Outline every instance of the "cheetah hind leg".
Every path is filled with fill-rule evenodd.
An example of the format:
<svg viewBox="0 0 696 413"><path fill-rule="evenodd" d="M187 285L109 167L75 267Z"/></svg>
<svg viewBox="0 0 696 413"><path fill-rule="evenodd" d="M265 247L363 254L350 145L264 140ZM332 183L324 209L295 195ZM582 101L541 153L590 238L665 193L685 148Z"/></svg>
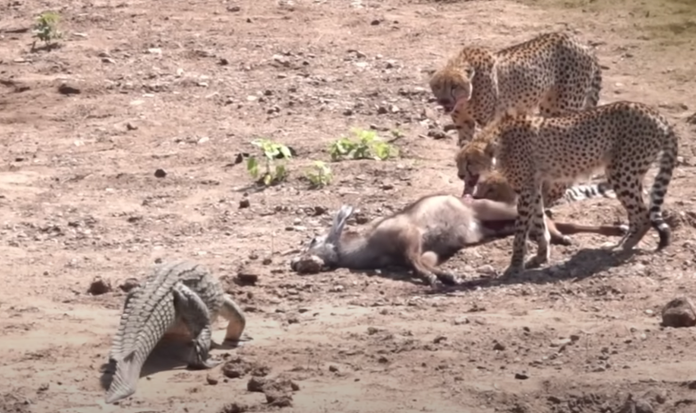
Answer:
<svg viewBox="0 0 696 413"><path fill-rule="evenodd" d="M604 244L606 250L616 250L620 249L620 255L624 255L631 252L642 239L652 226L649 212L644 202L642 195L643 189L640 177L644 176L644 173L635 174L636 178L626 178L620 170L608 168L606 172L607 178L610 185L615 191L616 195L620 202L627 212L629 221L628 230L618 243L611 245Z"/></svg>

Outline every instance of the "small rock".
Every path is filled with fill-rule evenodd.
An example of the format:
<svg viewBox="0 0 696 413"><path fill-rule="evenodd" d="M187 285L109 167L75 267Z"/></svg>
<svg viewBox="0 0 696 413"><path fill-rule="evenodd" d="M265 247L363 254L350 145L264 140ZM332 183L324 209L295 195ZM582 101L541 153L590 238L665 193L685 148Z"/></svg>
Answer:
<svg viewBox="0 0 696 413"><path fill-rule="evenodd" d="M225 363L222 368L222 372L225 377L232 378L240 378L246 374L246 370L244 365L238 362L238 360L232 360Z"/></svg>
<svg viewBox="0 0 696 413"><path fill-rule="evenodd" d="M218 413L244 413L248 411L248 407L246 405L235 403L228 403L230 404L225 404L222 408Z"/></svg>
<svg viewBox="0 0 696 413"><path fill-rule="evenodd" d="M563 347L571 343L573 341L570 339L557 339L559 340L555 340L549 345L554 348L559 347Z"/></svg>
<svg viewBox="0 0 696 413"><path fill-rule="evenodd" d="M383 106L379 106L377 110L377 114L386 114L388 113L388 109L387 108Z"/></svg>
<svg viewBox="0 0 696 413"><path fill-rule="evenodd" d="M140 285L139 281L135 278L129 278L119 285L119 287L123 292L127 293L134 289L135 288L140 286Z"/></svg>
<svg viewBox="0 0 696 413"><path fill-rule="evenodd" d="M165 170L161 169L157 169L154 174L155 177L158 178L162 178L166 177L167 174Z"/></svg>
<svg viewBox="0 0 696 413"><path fill-rule="evenodd" d="M239 201L239 209L242 209L250 207L250 201L246 198Z"/></svg>
<svg viewBox="0 0 696 413"><path fill-rule="evenodd" d="M126 125L127 130L131 131L136 130L139 128L135 125L129 122Z"/></svg>
<svg viewBox="0 0 696 413"><path fill-rule="evenodd" d="M258 365L252 369L251 374L252 376L259 377L263 377L267 376L270 372L270 368L268 366L262 365Z"/></svg>
<svg viewBox="0 0 696 413"><path fill-rule="evenodd" d="M517 372L519 373L515 373L515 379L521 380L525 380L529 378L529 375L525 372Z"/></svg>
<svg viewBox="0 0 696 413"><path fill-rule="evenodd" d="M228 6L227 9L228 12L239 12L241 10L240 6Z"/></svg>
<svg viewBox="0 0 696 413"><path fill-rule="evenodd" d="M375 26L380 24L382 22L379 19L375 19L371 21L371 25Z"/></svg>
<svg viewBox="0 0 696 413"><path fill-rule="evenodd" d="M281 407L288 407L292 406L292 394L288 393L279 392L273 391L264 392L266 397L267 402L270 406Z"/></svg>
<svg viewBox="0 0 696 413"><path fill-rule="evenodd" d="M254 376L248 381L247 386L247 390L251 392L263 392L263 389L267 382L267 379L263 377Z"/></svg>
<svg viewBox="0 0 696 413"><path fill-rule="evenodd" d="M334 365L330 365L329 367L329 371L334 373L339 371L338 367Z"/></svg>
<svg viewBox="0 0 696 413"><path fill-rule="evenodd" d="M219 380L211 374L209 374L206 376L206 380L209 385L214 385L218 384Z"/></svg>
<svg viewBox="0 0 696 413"><path fill-rule="evenodd" d="M503 344L497 341L494 342L493 350L497 351L501 351L505 350L506 346Z"/></svg>
<svg viewBox="0 0 696 413"><path fill-rule="evenodd" d="M58 88L58 92L64 95L69 95L80 94L81 90L75 87L69 85L65 83L62 83Z"/></svg>
<svg viewBox="0 0 696 413"><path fill-rule="evenodd" d="M442 342L443 341L447 340L447 337L443 336L437 336L433 341L434 344L438 344Z"/></svg>
<svg viewBox="0 0 696 413"><path fill-rule="evenodd" d="M245 269L240 271L237 275L237 280L240 285L255 285L258 281L259 277L257 273Z"/></svg>
<svg viewBox="0 0 696 413"><path fill-rule="evenodd" d="M112 291L111 283L107 280L103 280L100 276L96 276L91 283L88 292L93 295L101 295Z"/></svg>
<svg viewBox="0 0 696 413"><path fill-rule="evenodd" d="M666 304L662 311L662 325L668 327L673 327L677 328L682 327L691 327L696 325L696 313L692 301L687 297L680 297L670 301L670 302Z"/></svg>

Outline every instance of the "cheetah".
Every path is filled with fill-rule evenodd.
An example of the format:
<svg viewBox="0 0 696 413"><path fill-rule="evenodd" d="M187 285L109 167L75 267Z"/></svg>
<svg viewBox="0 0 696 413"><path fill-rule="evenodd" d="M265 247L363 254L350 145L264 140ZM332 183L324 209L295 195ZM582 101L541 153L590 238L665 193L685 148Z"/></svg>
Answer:
<svg viewBox="0 0 696 413"><path fill-rule="evenodd" d="M669 123L657 110L642 103L620 101L577 112L571 112L558 117L545 117L529 115L505 115L497 122L486 127L477 138L477 144L487 143L481 150L479 162L490 170L493 163L519 195L517 204L518 214L510 263L504 274L512 277L527 268L539 267L550 259L549 234L544 218L542 183L571 183L596 171L603 169L609 183L628 215L628 231L612 249L621 248L624 253L631 251L643 238L652 225L659 234L658 252L671 244L671 230L662 217L661 208L675 167L678 154L678 137ZM656 161L660 164L650 192L650 205L647 209L643 199L643 180L651 164ZM543 236L537 238L537 255L525 263L527 235L532 231ZM470 170L465 161L459 169Z"/></svg>
<svg viewBox="0 0 696 413"><path fill-rule="evenodd" d="M517 114L529 113L538 106L541 116L557 116L568 111L576 111L597 106L602 85L602 70L596 56L589 46L583 44L569 33L559 31L542 34L525 42L496 51L476 46L465 46L459 53L433 74L429 82L433 94L437 101L451 116L458 133L459 146L473 138L477 126L482 128L504 113Z"/></svg>
<svg viewBox="0 0 696 413"><path fill-rule="evenodd" d="M498 170L494 170L481 177L471 197L475 199L487 199L511 205L516 205L518 195ZM584 226L575 224L577 229L573 231L565 229L559 230L552 219L551 210L545 210L546 222L550 234L551 244L572 245L572 240L569 235L582 232L597 233L602 235L623 236L628 231L628 227L624 225L604 226ZM568 203L599 197L616 198L615 194L607 182L603 181L598 183L586 185L577 185L569 187L562 196L562 200Z"/></svg>

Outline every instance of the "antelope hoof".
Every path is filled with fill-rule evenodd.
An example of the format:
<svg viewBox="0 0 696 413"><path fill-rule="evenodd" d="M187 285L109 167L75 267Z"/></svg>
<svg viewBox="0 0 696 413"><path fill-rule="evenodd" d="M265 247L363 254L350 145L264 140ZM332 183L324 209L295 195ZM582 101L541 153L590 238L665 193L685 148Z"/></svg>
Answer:
<svg viewBox="0 0 696 413"><path fill-rule="evenodd" d="M554 240L556 244L560 245L569 246L573 245L572 237L571 239L570 236L566 235L559 237Z"/></svg>
<svg viewBox="0 0 696 413"><path fill-rule="evenodd" d="M602 250L608 251L612 251L619 247L620 246L620 242L618 243L609 241L600 245L599 248Z"/></svg>

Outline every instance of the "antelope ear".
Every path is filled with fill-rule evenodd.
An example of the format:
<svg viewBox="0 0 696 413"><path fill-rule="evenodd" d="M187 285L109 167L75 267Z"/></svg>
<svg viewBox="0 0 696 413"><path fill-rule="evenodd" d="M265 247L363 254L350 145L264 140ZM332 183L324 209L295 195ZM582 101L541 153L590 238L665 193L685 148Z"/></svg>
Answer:
<svg viewBox="0 0 696 413"><path fill-rule="evenodd" d="M464 71L465 74L469 81L471 81L475 75L476 72L474 68L469 66L470 67L465 68Z"/></svg>
<svg viewBox="0 0 696 413"><path fill-rule="evenodd" d="M495 166L496 165L496 161L497 143L495 142L490 142L485 146L484 150L484 154L487 158L491 160L491 166Z"/></svg>
<svg viewBox="0 0 696 413"><path fill-rule="evenodd" d="M331 228L327 237L327 241L332 242L332 243L338 240L340 237L344 228L348 218L353 214L354 208L349 205L343 205L337 213L335 217Z"/></svg>

